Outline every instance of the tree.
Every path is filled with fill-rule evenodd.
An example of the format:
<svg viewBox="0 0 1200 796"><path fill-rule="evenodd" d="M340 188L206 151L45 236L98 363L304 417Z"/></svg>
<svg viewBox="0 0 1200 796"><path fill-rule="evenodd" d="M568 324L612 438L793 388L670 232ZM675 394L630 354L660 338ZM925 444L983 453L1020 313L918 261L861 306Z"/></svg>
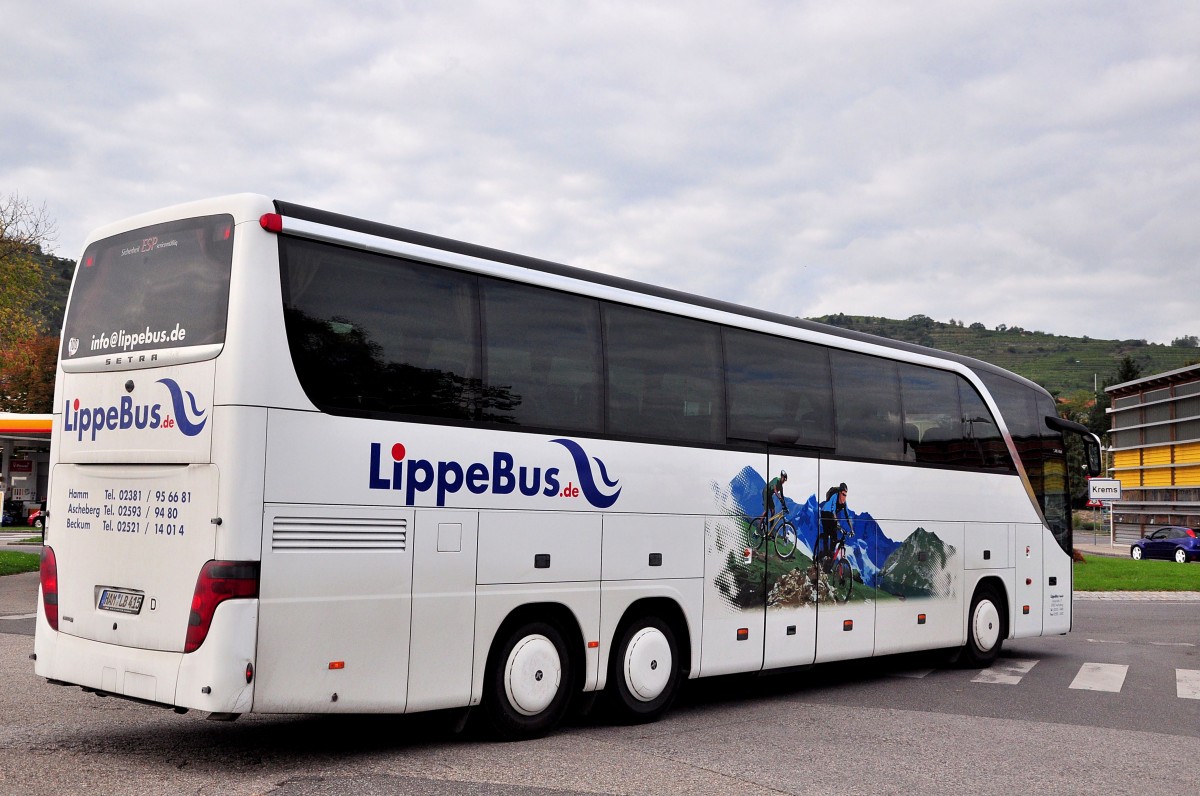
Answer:
<svg viewBox="0 0 1200 796"><path fill-rule="evenodd" d="M49 219L45 206L36 207L15 192L0 200L0 351L6 350L21 341L30 339L41 333L39 317L33 310L44 289L44 273L38 260L42 247L53 240L56 234L55 226Z"/></svg>
<svg viewBox="0 0 1200 796"><path fill-rule="evenodd" d="M1105 386L1110 386L1116 384L1120 384L1136 380L1142 375L1142 368L1133 357L1127 354L1123 357L1118 366L1115 376Z"/></svg>
<svg viewBox="0 0 1200 796"><path fill-rule="evenodd" d="M59 337L39 335L16 342L0 350L0 411L21 413L52 414L55 373L59 343Z"/></svg>
<svg viewBox="0 0 1200 796"><path fill-rule="evenodd" d="M1193 348L1200 347L1200 338L1194 335L1188 335L1173 339L1170 345L1174 347L1184 347Z"/></svg>

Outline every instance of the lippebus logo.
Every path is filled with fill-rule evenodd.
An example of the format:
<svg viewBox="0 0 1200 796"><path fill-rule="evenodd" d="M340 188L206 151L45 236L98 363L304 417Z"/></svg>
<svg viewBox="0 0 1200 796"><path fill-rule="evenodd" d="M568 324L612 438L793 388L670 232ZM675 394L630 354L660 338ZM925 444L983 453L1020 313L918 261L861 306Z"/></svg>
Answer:
<svg viewBox="0 0 1200 796"><path fill-rule="evenodd" d="M447 496L465 490L472 494L510 495L517 492L528 497L565 498L569 499L582 497L595 508L610 508L620 496L619 480L610 479L603 461L597 457L589 457L580 444L570 439L553 439L571 455L574 477L563 473L563 468L519 463L513 454L495 450L488 461L465 463L451 460L435 461L410 456L402 443L393 444L385 455L383 443L370 443L369 489L402 491L405 505L415 505L418 496L433 491L437 507L444 506Z"/></svg>
<svg viewBox="0 0 1200 796"><path fill-rule="evenodd" d="M93 443L100 432L157 429L177 430L188 437L197 436L207 423L207 409L199 409L194 393L182 389L174 379L160 379L156 383L164 385L168 391L171 403L166 411L161 403L136 405L131 395L125 395L115 404L87 406L78 398L66 400L63 413L65 433L75 433L78 441L82 441L87 433Z"/></svg>

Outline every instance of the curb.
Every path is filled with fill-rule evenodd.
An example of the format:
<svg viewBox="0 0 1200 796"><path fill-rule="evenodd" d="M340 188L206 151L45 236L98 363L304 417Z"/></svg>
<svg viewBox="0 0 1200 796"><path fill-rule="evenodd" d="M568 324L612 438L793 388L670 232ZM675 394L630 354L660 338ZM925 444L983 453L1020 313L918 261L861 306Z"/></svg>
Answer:
<svg viewBox="0 0 1200 796"><path fill-rule="evenodd" d="M1104 592L1096 591L1076 591L1073 598L1077 601L1128 601L1151 602L1200 602L1200 592L1190 591L1162 592L1149 592L1113 591Z"/></svg>

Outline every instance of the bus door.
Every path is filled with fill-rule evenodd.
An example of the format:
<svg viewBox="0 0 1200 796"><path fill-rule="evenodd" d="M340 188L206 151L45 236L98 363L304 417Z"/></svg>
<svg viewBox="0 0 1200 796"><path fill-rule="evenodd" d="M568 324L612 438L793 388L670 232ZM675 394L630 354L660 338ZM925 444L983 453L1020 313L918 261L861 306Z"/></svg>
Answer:
<svg viewBox="0 0 1200 796"><path fill-rule="evenodd" d="M816 662L824 662L871 656L875 647L876 595L871 570L878 559L879 527L853 508L855 501L871 505L870 475L880 470L879 466L847 462L823 462L818 490L815 496L816 533L825 533L825 539L816 544L819 562L816 591ZM848 484L846 502L839 508L837 498L841 484Z"/></svg>
<svg viewBox="0 0 1200 796"><path fill-rule="evenodd" d="M768 530L767 537L752 555L762 561L765 616L763 669L812 664L815 655L817 612L812 575L812 555L815 538L814 495L818 485L819 459L785 455L773 450L768 458L767 484L787 473L783 488L788 512ZM775 505L778 514L778 498L774 497Z"/></svg>

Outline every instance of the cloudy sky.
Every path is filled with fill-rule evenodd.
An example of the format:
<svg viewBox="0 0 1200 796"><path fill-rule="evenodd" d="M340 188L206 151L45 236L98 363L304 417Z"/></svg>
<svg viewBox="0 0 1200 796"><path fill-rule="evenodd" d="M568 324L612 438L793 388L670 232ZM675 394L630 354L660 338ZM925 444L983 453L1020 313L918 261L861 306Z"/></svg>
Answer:
<svg viewBox="0 0 1200 796"><path fill-rule="evenodd" d="M840 2L257 2L216 0L183 3L2 0L0 29L0 191L44 204L59 226L55 252L76 259L90 229L136 212L201 197L248 191L805 317L837 312L1016 325L1053 333L1167 342L1200 330L1200 4L1175 0Z"/></svg>

